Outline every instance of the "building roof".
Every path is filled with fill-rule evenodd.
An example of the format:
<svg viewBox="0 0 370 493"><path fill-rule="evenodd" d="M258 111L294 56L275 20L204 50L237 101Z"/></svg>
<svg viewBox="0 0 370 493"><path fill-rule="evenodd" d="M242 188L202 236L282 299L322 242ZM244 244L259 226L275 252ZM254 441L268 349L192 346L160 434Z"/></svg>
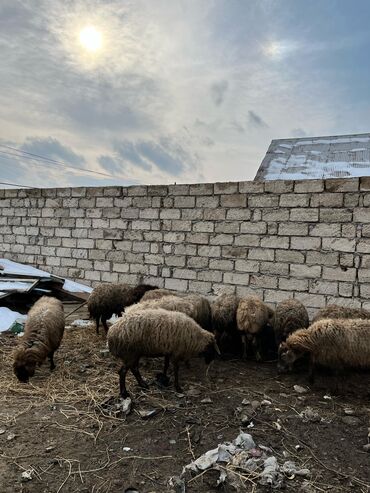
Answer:
<svg viewBox="0 0 370 493"><path fill-rule="evenodd" d="M305 138L281 139L272 141L255 177L255 181L282 180L320 179L370 176L370 133L363 134Z"/></svg>

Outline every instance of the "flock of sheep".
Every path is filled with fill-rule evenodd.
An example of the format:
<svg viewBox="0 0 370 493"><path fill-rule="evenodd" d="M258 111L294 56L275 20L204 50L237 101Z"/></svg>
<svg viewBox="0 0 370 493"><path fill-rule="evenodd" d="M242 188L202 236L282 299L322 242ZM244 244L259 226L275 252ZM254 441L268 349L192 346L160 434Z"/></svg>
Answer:
<svg viewBox="0 0 370 493"><path fill-rule="evenodd" d="M164 357L164 369L157 376L158 384L169 386L168 368L171 360L173 366L175 390L182 393L179 382L178 371L181 362L188 363L191 358L200 355L204 356L206 363L210 363L217 354L253 358L258 361L278 359L278 371L293 371L297 360L308 360L309 379L312 383L316 364L335 369L350 367L370 369L370 311L359 309L330 305L318 311L310 326L307 310L299 300L289 299L278 303L274 311L256 296L237 297L231 294L222 294L210 303L204 296L174 292L143 284L133 287L123 284L101 284L94 289L88 300L89 316L95 320L97 333L101 321L105 329L110 353L123 362L119 372L120 382L120 394L124 399L129 395L126 388L126 375L129 369L141 387L148 387L139 370L140 357ZM20 340L14 355L14 373L21 382L27 382L34 374L36 368L49 356L51 370L55 368L53 356L62 341L65 323L62 303L53 297L43 297L34 304L28 315L24 335ZM108 329L107 321L114 315L121 317Z"/></svg>

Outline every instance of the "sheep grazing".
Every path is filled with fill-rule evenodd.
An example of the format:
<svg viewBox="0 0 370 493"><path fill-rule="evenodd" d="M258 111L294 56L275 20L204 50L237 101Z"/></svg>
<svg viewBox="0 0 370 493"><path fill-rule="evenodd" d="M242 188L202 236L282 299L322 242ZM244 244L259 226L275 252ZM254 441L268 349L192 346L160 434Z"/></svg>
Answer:
<svg viewBox="0 0 370 493"><path fill-rule="evenodd" d="M276 343L278 346L281 342L285 341L288 335L301 328L307 328L309 325L309 317L306 308L300 301L293 299L287 299L277 304L274 317L274 328Z"/></svg>
<svg viewBox="0 0 370 493"><path fill-rule="evenodd" d="M216 337L216 339L222 353L231 353L240 355L241 341L241 335L237 327L236 315L240 299L239 297L233 294L227 294L225 293L218 296L211 304L211 311L212 327Z"/></svg>
<svg viewBox="0 0 370 493"><path fill-rule="evenodd" d="M361 319L323 319L314 323L308 329L300 329L292 334L287 338L286 342L281 344L279 348L278 371L290 370L295 362L308 354L309 358L309 381L313 384L315 365L321 365L336 370L340 370L347 367L370 369L370 321Z"/></svg>
<svg viewBox="0 0 370 493"><path fill-rule="evenodd" d="M89 297L87 306L89 311L90 317L95 319L96 323L96 332L99 333L99 325L101 320L105 330L107 333L108 329L107 320L111 318L114 314L120 316L126 307L136 303L140 301L144 294L148 291L157 289L154 286L143 284L133 287L126 284L99 284L92 292Z"/></svg>
<svg viewBox="0 0 370 493"><path fill-rule="evenodd" d="M151 309L164 309L170 311L177 311L186 314L200 325L204 330L211 330L210 315L210 309L208 300L198 295L188 295L183 297L173 296L165 296L159 299L154 299L141 302L134 305L127 309L127 313L131 313Z"/></svg>
<svg viewBox="0 0 370 493"><path fill-rule="evenodd" d="M146 292L141 299L140 302L142 302L150 300L155 300L160 299L166 296L177 296L181 295L177 293L176 292L165 289L155 289Z"/></svg>
<svg viewBox="0 0 370 493"><path fill-rule="evenodd" d="M121 396L125 399L129 395L126 388L126 376L128 369L132 372L141 387L147 388L148 386L141 377L139 370L139 361L141 357L154 357L165 356L165 368L161 376L163 380L168 381L167 373L170 360L172 360L174 370L175 384L176 391L181 393L178 376L180 362L187 361L191 358L198 355L204 355L207 364L212 361L217 350L214 335L204 330L193 320L183 313L159 309L135 310L124 314L116 323L112 325L108 333L108 346L112 355L122 360L123 365L119 371Z"/></svg>
<svg viewBox="0 0 370 493"><path fill-rule="evenodd" d="M313 319L312 323L316 322L322 319L370 319L370 311L362 308L356 308L346 307L338 305L332 304L333 305L328 305L318 311Z"/></svg>
<svg viewBox="0 0 370 493"><path fill-rule="evenodd" d="M252 348L257 360L261 360L262 358L261 351L265 349L263 346L268 344L275 347L275 342L273 341L272 326L274 311L256 296L249 296L240 300L238 307L236 316L238 329L242 334L243 357L247 358L247 347L249 344ZM267 352L271 352L274 350L269 347Z"/></svg>
<svg viewBox="0 0 370 493"><path fill-rule="evenodd" d="M29 312L25 325L24 335L21 339L14 355L13 370L19 381L24 382L28 382L29 378L34 376L36 365L40 366L47 357L50 359L50 370L52 371L55 367L53 356L55 351L59 348L64 333L65 321L63 306L61 302L55 298L44 296L35 303Z"/></svg>

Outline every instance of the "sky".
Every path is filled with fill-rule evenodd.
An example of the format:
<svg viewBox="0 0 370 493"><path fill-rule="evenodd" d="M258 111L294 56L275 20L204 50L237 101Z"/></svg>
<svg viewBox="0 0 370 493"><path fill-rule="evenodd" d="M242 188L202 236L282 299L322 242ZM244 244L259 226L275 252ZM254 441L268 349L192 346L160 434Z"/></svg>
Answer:
<svg viewBox="0 0 370 493"><path fill-rule="evenodd" d="M0 181L34 187L159 184L247 180L253 179L272 139L370 132L370 68L369 59L370 37L370 2L365 0L89 0L0 0Z"/></svg>

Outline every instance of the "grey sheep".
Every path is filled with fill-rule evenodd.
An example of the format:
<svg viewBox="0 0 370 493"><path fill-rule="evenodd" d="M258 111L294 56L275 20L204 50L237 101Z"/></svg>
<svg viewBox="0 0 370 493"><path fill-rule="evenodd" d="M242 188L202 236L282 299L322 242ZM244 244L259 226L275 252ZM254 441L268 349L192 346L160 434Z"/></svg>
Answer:
<svg viewBox="0 0 370 493"><path fill-rule="evenodd" d="M123 364L119 372L120 382L120 393L123 398L129 397L126 387L126 376L128 369L132 372L141 387L148 388L147 384L143 380L139 371L139 361L141 357L165 357L165 365L164 372L160 375L163 380L168 380L167 373L169 364L171 359L174 367L175 386L176 392L182 392L178 378L179 362L186 361L199 354L204 355L207 363L213 360L216 348L214 335L204 330L193 320L183 313L160 309L136 310L124 314L116 323L112 325L108 333L108 346L112 355L122 360Z"/></svg>
<svg viewBox="0 0 370 493"><path fill-rule="evenodd" d="M62 303L57 298L42 296L33 306L29 312L25 325L24 335L20 340L14 354L13 370L19 381L24 382L28 382L29 378L34 376L36 365L40 366L47 357L49 358L51 371L55 368L54 359L53 360L54 353L59 347L63 337L65 325L64 309Z"/></svg>
<svg viewBox="0 0 370 493"><path fill-rule="evenodd" d="M269 325L269 332L268 336L264 342L266 344L271 342L272 334L270 334L273 321L274 311L256 296L248 296L240 300L237 311L237 324L238 330L242 333L243 355L244 359L247 355L247 346L249 342L254 350L257 360L261 359L261 349L258 339L267 328Z"/></svg>
<svg viewBox="0 0 370 493"><path fill-rule="evenodd" d="M159 299L154 299L141 302L134 305L127 309L127 313L131 313L135 311L140 311L150 309L157 309L161 308L170 311L176 311L184 313L194 320L205 330L210 330L211 326L210 319L210 308L208 300L198 295L187 295L182 297L174 296L166 296Z"/></svg>
<svg viewBox="0 0 370 493"><path fill-rule="evenodd" d="M286 340L289 334L301 328L307 328L309 325L309 317L306 308L300 301L293 299L287 299L277 304L275 311L273 324L274 326L275 337L277 345Z"/></svg>
<svg viewBox="0 0 370 493"><path fill-rule="evenodd" d="M140 301L143 295L148 291L157 289L156 287L151 285L141 284L135 287L130 286L126 284L111 284L103 283L95 287L88 299L87 305L89 310L90 318L94 318L96 322L96 332L99 333L100 318L106 332L108 332L107 320L111 318L114 314L120 316L127 306L129 306Z"/></svg>
<svg viewBox="0 0 370 493"><path fill-rule="evenodd" d="M317 312L312 321L313 322L328 318L333 319L355 319L353 318L362 319L370 319L370 311L362 308L356 308L346 307L338 305L332 304L333 305L328 305Z"/></svg>
<svg viewBox="0 0 370 493"><path fill-rule="evenodd" d="M370 369L370 321L361 319L323 319L314 323L308 329L300 329L289 336L279 347L278 371L283 371L291 368L295 361L300 359L307 355L309 358L309 380L312 384L314 380L314 371L317 364L338 370L348 367Z"/></svg>

